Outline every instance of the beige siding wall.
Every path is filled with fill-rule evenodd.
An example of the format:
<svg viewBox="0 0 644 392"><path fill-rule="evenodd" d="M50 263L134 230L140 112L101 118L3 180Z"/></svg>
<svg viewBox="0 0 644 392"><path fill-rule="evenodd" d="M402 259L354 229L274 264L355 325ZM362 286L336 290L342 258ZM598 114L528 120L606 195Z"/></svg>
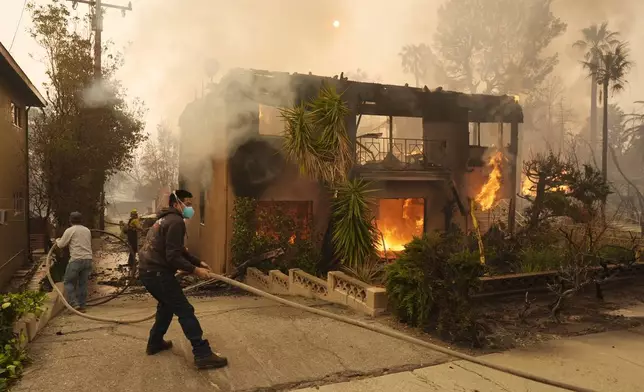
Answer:
<svg viewBox="0 0 644 392"><path fill-rule="evenodd" d="M0 79L0 209L7 210L7 221L5 225L0 225L0 288L4 286L14 273L25 261L28 255L27 212L26 165L25 158L26 140L26 128L27 118L24 104L12 97L6 86ZM12 123L11 106L12 102L20 108L21 121L21 127L17 127ZM16 203L14 199L21 193L23 198L22 203Z"/></svg>

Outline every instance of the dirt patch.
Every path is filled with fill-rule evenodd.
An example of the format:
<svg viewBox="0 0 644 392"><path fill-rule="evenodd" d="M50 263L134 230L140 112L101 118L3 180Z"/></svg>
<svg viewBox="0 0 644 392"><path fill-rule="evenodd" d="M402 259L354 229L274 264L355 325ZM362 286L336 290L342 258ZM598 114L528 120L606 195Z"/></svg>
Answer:
<svg viewBox="0 0 644 392"><path fill-rule="evenodd" d="M533 302L524 319L520 316L525 307L525 296L518 296L480 300L475 304L481 315L480 320L487 331L486 344L484 348L475 348L471 346L446 342L433 333L410 327L397 321L393 315L387 314L374 318L357 314L353 310L330 304L317 307L331 312L362 320L368 323L377 323L427 342L473 355L480 355L520 347L528 347L545 341L608 331L631 328L644 324L644 286L638 286L635 282L604 290L604 301L596 299L593 292L583 293L570 300L561 314L561 323L554 321L550 316L549 305L555 298L544 293L538 296L528 295Z"/></svg>
<svg viewBox="0 0 644 392"><path fill-rule="evenodd" d="M554 301L554 297L544 294L537 296L528 295L531 304L522 318L521 313L526 309L525 296L520 296L502 299L487 299L478 304L482 316L481 320L491 333L488 337L488 350L530 346L541 341L635 327L641 325L644 321L641 313L628 311L628 309L644 306L644 287L633 282L619 287L614 287L604 292L604 300L597 299L594 292L590 291L582 293L568 301L561 315L561 322L555 321L550 314L549 305Z"/></svg>

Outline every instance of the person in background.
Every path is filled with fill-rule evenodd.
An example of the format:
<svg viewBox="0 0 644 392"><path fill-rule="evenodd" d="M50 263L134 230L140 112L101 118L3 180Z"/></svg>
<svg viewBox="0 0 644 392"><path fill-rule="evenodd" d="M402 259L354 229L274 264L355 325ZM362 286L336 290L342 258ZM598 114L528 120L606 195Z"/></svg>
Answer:
<svg viewBox="0 0 644 392"><path fill-rule="evenodd" d="M194 214L192 203L192 194L185 190L177 190L169 195L169 208L161 211L156 222L148 231L146 239L139 253L139 275L141 281L148 291L158 302L155 321L150 331L146 352L149 356L172 348L172 342L163 340L174 315L176 315L185 336L191 342L195 365L199 369L221 368L227 365L227 359L213 352L208 341L203 339L203 332L192 305L188 301L175 275L177 271L193 274L200 278L209 278L209 266L186 251L184 243L186 232L185 219L190 219Z"/></svg>
<svg viewBox="0 0 644 392"><path fill-rule="evenodd" d="M91 242L91 233L89 229L82 225L82 216L80 212L72 212L70 215L70 227L66 229L61 238L56 239L56 246L61 249L69 245L70 259L65 272L64 279L64 287L68 298L68 302L77 310L84 313L86 310L87 288L88 279L92 269L92 260L93 256Z"/></svg>
<svg viewBox="0 0 644 392"><path fill-rule="evenodd" d="M137 210L133 209L130 214L130 218L125 229L126 234L128 243L132 251L129 256L128 262L129 268L134 268L136 260L136 255L138 252L139 235L142 231L142 229Z"/></svg>

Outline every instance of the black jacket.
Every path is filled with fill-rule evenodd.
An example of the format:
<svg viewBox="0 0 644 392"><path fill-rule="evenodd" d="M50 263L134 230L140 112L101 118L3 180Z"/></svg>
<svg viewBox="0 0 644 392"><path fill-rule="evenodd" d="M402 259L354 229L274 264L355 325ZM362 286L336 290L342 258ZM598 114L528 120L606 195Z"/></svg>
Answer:
<svg viewBox="0 0 644 392"><path fill-rule="evenodd" d="M157 220L154 224L148 231L145 243L142 247L139 253L139 270L142 272L148 271L155 272L169 272L174 273L178 270L185 271L191 273L200 265L200 260L187 252L184 243L186 228L181 212L171 207L160 212Z"/></svg>

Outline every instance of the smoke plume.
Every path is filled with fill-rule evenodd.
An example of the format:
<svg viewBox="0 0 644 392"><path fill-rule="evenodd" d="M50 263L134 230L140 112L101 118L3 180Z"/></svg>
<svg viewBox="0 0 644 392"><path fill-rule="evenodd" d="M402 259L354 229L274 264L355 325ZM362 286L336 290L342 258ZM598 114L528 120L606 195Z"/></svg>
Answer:
<svg viewBox="0 0 644 392"><path fill-rule="evenodd" d="M413 76L402 73L399 52L404 45L426 43L432 45L436 24L436 11L445 0L409 0L398 2L383 0L336 0L314 1L288 0L257 1L253 0L195 0L187 3L176 0L141 0L133 2L134 9L124 20L118 15L108 15L107 25L121 25L121 37L116 42L130 41L124 54L125 65L119 74L131 95L142 97L149 109L147 118L149 130L162 118L176 124L187 104L209 92L208 83L217 81L230 70L237 67L325 75L348 74L360 69L370 75L380 75L382 82L396 84L413 83ZM644 14L644 3L640 0L553 0L553 12L569 25L566 33L554 41L549 50L560 53L560 62L555 72L566 84L566 98L576 112L579 121L584 121L588 115L590 82L580 64L581 53L571 45L581 37L580 30L594 23L609 22L611 29L620 31L623 39L630 41L635 64L644 64L644 51L638 43L644 39L644 25L637 23L637 17ZM190 152L196 162L224 153L228 149L220 133L214 132L191 136L199 141ZM629 110L633 101L644 98L637 87L644 84L644 75L637 66L629 75L630 87L613 100ZM228 121L222 117L220 126ZM236 133L243 139L244 131ZM222 102L210 102L215 107Z"/></svg>

